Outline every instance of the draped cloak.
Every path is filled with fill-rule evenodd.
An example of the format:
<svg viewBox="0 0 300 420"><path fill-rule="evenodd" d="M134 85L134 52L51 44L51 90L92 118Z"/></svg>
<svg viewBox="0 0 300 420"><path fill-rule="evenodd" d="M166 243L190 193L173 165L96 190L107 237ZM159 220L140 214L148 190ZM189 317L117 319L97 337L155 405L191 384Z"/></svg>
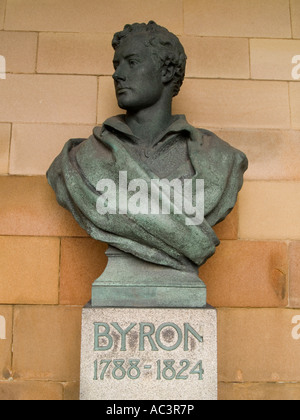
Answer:
<svg viewBox="0 0 300 420"><path fill-rule="evenodd" d="M212 228L226 217L235 205L238 193L242 186L244 173L248 165L246 156L207 130L197 129L188 124L183 115L173 116L173 122L157 139L154 149L146 151L143 157L137 155L139 138L135 137L125 122L124 116L112 117L105 121L102 127L98 126L94 129L92 137L85 139L72 139L67 142L59 156L55 159L47 173L48 182L55 191L58 203L71 212L78 223L92 237L146 261L180 270L190 270L196 265L200 266L213 255L219 242ZM169 180L189 178L204 180L204 222L199 225L186 225L186 214L133 214L129 212L125 214L100 214L97 210L97 201L102 193L96 190L100 179L110 179L118 185L120 171L127 171L128 182L135 179L142 179L146 181L151 192L150 184L152 179L168 178ZM152 159L147 159L152 152Z"/></svg>

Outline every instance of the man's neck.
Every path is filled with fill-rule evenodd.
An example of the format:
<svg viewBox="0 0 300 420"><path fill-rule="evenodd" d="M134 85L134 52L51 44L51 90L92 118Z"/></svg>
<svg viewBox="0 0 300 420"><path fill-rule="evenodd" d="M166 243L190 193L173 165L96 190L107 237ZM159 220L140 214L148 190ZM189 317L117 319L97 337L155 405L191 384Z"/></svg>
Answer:
<svg viewBox="0 0 300 420"><path fill-rule="evenodd" d="M134 135L140 138L142 142L141 146L147 145L148 147L154 144L156 139L162 132L166 130L171 123L172 119L171 106L169 107L165 107L162 109L146 109L140 110L136 112L130 112L128 111L125 117L125 121L131 130Z"/></svg>

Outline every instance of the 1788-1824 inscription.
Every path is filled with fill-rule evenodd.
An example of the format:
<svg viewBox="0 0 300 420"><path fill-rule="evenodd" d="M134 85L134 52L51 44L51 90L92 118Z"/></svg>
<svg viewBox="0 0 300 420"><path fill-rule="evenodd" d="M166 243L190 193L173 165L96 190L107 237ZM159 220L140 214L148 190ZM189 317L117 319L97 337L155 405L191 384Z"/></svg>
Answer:
<svg viewBox="0 0 300 420"><path fill-rule="evenodd" d="M118 322L111 322L110 324L102 322L94 322L94 352L100 352L112 350L115 346L114 339L120 344L120 354L127 351L127 346L132 347L138 346L138 352L144 352L146 345L150 346L151 351L157 352L161 349L170 352L176 350L179 346L183 346L184 351L188 352L191 347L196 347L198 343L203 343L203 337L188 323L183 323L183 329L174 322L167 322L160 324L157 328L154 324L149 322L131 323L125 328L121 327ZM127 377L133 380L139 379L143 371L155 369L154 377L158 380L164 379L169 380L178 379L183 380L187 380L189 376L193 374L198 375L198 380L203 380L203 375L202 360L198 361L193 367L189 359L183 359L179 361L170 358L163 360L158 360L153 364L145 364L141 363L141 359L103 359L94 361L94 380L104 380L108 375L117 380L121 380ZM129 335L131 330L133 334Z"/></svg>
<svg viewBox="0 0 300 420"><path fill-rule="evenodd" d="M85 308L83 310L82 341L82 351L85 356L81 366L81 399L104 399L111 400L120 398L125 399L157 399L158 394L160 399L216 399L217 387L217 350L216 311L210 308L200 309L193 309L105 308Z"/></svg>

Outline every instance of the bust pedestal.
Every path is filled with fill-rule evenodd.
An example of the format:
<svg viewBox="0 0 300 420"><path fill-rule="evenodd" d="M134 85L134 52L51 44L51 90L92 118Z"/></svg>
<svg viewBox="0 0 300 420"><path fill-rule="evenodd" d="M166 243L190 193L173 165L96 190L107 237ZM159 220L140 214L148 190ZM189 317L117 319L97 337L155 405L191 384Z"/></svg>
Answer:
<svg viewBox="0 0 300 420"><path fill-rule="evenodd" d="M108 263L104 272L94 283L92 287L92 296L91 303L93 307L192 307L200 308L206 306L206 286L198 276L198 266L190 266L186 271L181 271L159 265L149 263L110 246L106 252L108 259Z"/></svg>
<svg viewBox="0 0 300 420"><path fill-rule="evenodd" d="M217 313L213 307L198 308L106 308L92 307L90 304L83 308L82 321L81 368L80 396L81 400L217 400Z"/></svg>
<svg viewBox="0 0 300 420"><path fill-rule="evenodd" d="M183 271L148 263L109 246L107 268L92 286L92 302L83 308L82 320L81 365L80 399L85 400L217 400L217 314L215 309L206 305L206 286L198 277L198 270L196 266Z"/></svg>

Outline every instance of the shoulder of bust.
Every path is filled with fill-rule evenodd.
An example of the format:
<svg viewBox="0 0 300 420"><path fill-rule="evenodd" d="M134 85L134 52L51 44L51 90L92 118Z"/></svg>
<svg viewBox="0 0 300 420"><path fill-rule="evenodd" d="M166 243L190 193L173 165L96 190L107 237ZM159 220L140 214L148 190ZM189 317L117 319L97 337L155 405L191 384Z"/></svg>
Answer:
<svg viewBox="0 0 300 420"><path fill-rule="evenodd" d="M204 129L198 129L199 134L201 135L202 145L203 149L210 153L214 155L220 156L221 155L223 159L227 158L232 159L246 167L248 167L248 161L246 155L241 151L237 149L232 146L227 142L223 140L214 133L208 130Z"/></svg>

